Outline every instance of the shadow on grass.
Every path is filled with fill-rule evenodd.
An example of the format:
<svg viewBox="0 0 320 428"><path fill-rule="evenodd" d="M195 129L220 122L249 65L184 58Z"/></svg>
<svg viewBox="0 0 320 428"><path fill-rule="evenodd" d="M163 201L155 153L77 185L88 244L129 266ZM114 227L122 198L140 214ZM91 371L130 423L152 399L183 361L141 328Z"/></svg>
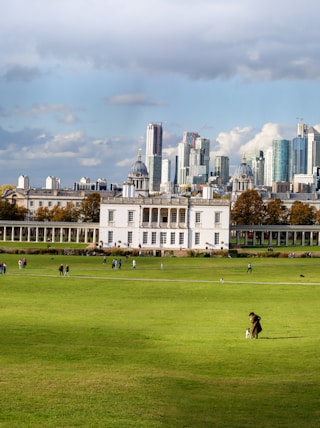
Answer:
<svg viewBox="0 0 320 428"><path fill-rule="evenodd" d="M260 337L259 340L276 340L293 339L299 339L305 337L303 336L288 336L284 337Z"/></svg>

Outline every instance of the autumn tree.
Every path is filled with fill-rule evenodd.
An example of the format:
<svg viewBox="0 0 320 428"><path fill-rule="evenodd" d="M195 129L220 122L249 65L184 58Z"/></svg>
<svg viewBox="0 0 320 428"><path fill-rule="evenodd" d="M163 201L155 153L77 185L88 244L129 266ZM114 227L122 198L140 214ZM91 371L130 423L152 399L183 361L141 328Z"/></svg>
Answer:
<svg viewBox="0 0 320 428"><path fill-rule="evenodd" d="M83 222L99 222L100 218L100 209L101 197L99 193L95 192L91 194L81 202L80 211L80 212Z"/></svg>
<svg viewBox="0 0 320 428"><path fill-rule="evenodd" d="M0 196L2 196L5 192L7 190L12 190L16 187L14 185L10 184L4 184L0 186Z"/></svg>
<svg viewBox="0 0 320 428"><path fill-rule="evenodd" d="M265 216L266 209L261 196L257 191L253 190L247 190L240 194L233 207L231 210L231 221L233 224L244 225L256 225L263 224Z"/></svg>
<svg viewBox="0 0 320 428"><path fill-rule="evenodd" d="M276 225L287 224L288 220L288 211L284 204L282 202L280 198L276 198L276 199L269 201L266 206L266 211L265 222L263 222L267 225Z"/></svg>
<svg viewBox="0 0 320 428"><path fill-rule="evenodd" d="M53 216L52 210L51 210L47 207L40 207L35 211L34 216L34 220L37 221L51 221Z"/></svg>
<svg viewBox="0 0 320 428"><path fill-rule="evenodd" d="M28 211L26 208L17 206L16 204L5 200L0 200L0 219L3 220L7 220L18 221L25 220Z"/></svg>
<svg viewBox="0 0 320 428"><path fill-rule="evenodd" d="M67 207L59 207L56 205L53 207L52 212L53 216L51 221L68 222L77 222L79 218L80 214L80 212L75 206L72 202L68 202L66 206Z"/></svg>
<svg viewBox="0 0 320 428"><path fill-rule="evenodd" d="M320 210L317 210L315 214L315 223L316 225L320 225Z"/></svg>
<svg viewBox="0 0 320 428"><path fill-rule="evenodd" d="M310 225L314 224L316 217L316 211L315 207L305 204L300 201L295 201L292 206L289 210L289 216L290 224L293 225Z"/></svg>

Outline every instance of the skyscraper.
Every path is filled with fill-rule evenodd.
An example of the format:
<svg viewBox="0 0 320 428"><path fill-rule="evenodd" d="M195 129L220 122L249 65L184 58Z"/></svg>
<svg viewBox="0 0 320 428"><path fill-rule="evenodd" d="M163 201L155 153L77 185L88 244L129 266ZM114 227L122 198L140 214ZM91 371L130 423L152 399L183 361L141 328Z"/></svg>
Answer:
<svg viewBox="0 0 320 428"><path fill-rule="evenodd" d="M182 186L184 185L191 186L199 184L204 184L208 182L209 174L210 148L210 140L200 137L199 134L192 132L184 132L183 139L178 146L178 185Z"/></svg>
<svg viewBox="0 0 320 428"><path fill-rule="evenodd" d="M297 125L297 136L292 140L290 158L290 166L289 177L292 182L294 178L294 175L301 174L307 174L308 166L308 126L300 121Z"/></svg>
<svg viewBox="0 0 320 428"><path fill-rule="evenodd" d="M282 140L273 140L272 145L273 160L272 165L273 174L272 181L275 182L289 182L289 170L290 148L290 140L280 139Z"/></svg>
<svg viewBox="0 0 320 428"><path fill-rule="evenodd" d="M229 180L229 157L225 156L216 156L214 162L214 176L219 177L221 180L221 184L227 184Z"/></svg>
<svg viewBox="0 0 320 428"><path fill-rule="evenodd" d="M320 134L314 127L310 127L307 132L308 146L307 173L312 175L313 171L313 168L319 166L320 166Z"/></svg>
<svg viewBox="0 0 320 428"><path fill-rule="evenodd" d="M187 178L187 184L193 185L194 184L204 184L208 182L209 174L210 148L210 139L199 137L195 139L194 147L191 146L190 150L189 161L189 175Z"/></svg>
<svg viewBox="0 0 320 428"><path fill-rule="evenodd" d="M178 144L178 168L177 181L178 185L185 185L187 182L187 178L189 175L190 156L190 152L191 148L195 146L195 141L200 135L194 132L184 132L182 141Z"/></svg>
<svg viewBox="0 0 320 428"><path fill-rule="evenodd" d="M252 170L254 177L254 183L256 186L260 186L264 184L264 170L265 162L264 155L263 151L259 151L258 155L255 156L252 160Z"/></svg>
<svg viewBox="0 0 320 428"><path fill-rule="evenodd" d="M161 177L162 151L162 143L163 133L162 124L149 123L147 127L146 142L146 163L149 174L149 190L152 192L160 190Z"/></svg>

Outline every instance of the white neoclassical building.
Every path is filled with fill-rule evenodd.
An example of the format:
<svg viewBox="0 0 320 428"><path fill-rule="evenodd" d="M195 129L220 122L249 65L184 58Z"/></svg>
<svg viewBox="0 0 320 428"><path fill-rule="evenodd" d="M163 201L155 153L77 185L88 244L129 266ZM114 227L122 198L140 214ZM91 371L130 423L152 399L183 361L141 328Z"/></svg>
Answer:
<svg viewBox="0 0 320 428"><path fill-rule="evenodd" d="M229 229L230 205L228 200L198 197L190 198L186 197L162 196L154 197L134 197L106 198L102 200L100 211L100 232L99 239L105 247L117 246L126 248L157 249L200 249L229 249Z"/></svg>
<svg viewBox="0 0 320 428"><path fill-rule="evenodd" d="M189 249L201 250L206 249L229 249L229 234L230 204L228 200L218 199L213 199L213 189L209 186L203 186L203 197L188 197L166 194L150 197L148 189L149 178L147 168L141 160L141 156L139 151L137 160L132 166L128 176L128 181L124 183L122 197L108 197L102 198L100 209L100 232L99 239L105 247L118 246L116 247L150 250L164 249L168 250Z"/></svg>

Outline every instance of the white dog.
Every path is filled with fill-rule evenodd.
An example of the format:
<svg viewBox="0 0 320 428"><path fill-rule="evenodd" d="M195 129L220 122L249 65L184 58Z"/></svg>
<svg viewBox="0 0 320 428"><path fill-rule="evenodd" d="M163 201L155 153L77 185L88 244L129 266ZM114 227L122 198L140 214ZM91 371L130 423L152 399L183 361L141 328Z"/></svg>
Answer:
<svg viewBox="0 0 320 428"><path fill-rule="evenodd" d="M247 328L246 330L246 334L245 335L246 339L250 339L251 335L250 328Z"/></svg>

